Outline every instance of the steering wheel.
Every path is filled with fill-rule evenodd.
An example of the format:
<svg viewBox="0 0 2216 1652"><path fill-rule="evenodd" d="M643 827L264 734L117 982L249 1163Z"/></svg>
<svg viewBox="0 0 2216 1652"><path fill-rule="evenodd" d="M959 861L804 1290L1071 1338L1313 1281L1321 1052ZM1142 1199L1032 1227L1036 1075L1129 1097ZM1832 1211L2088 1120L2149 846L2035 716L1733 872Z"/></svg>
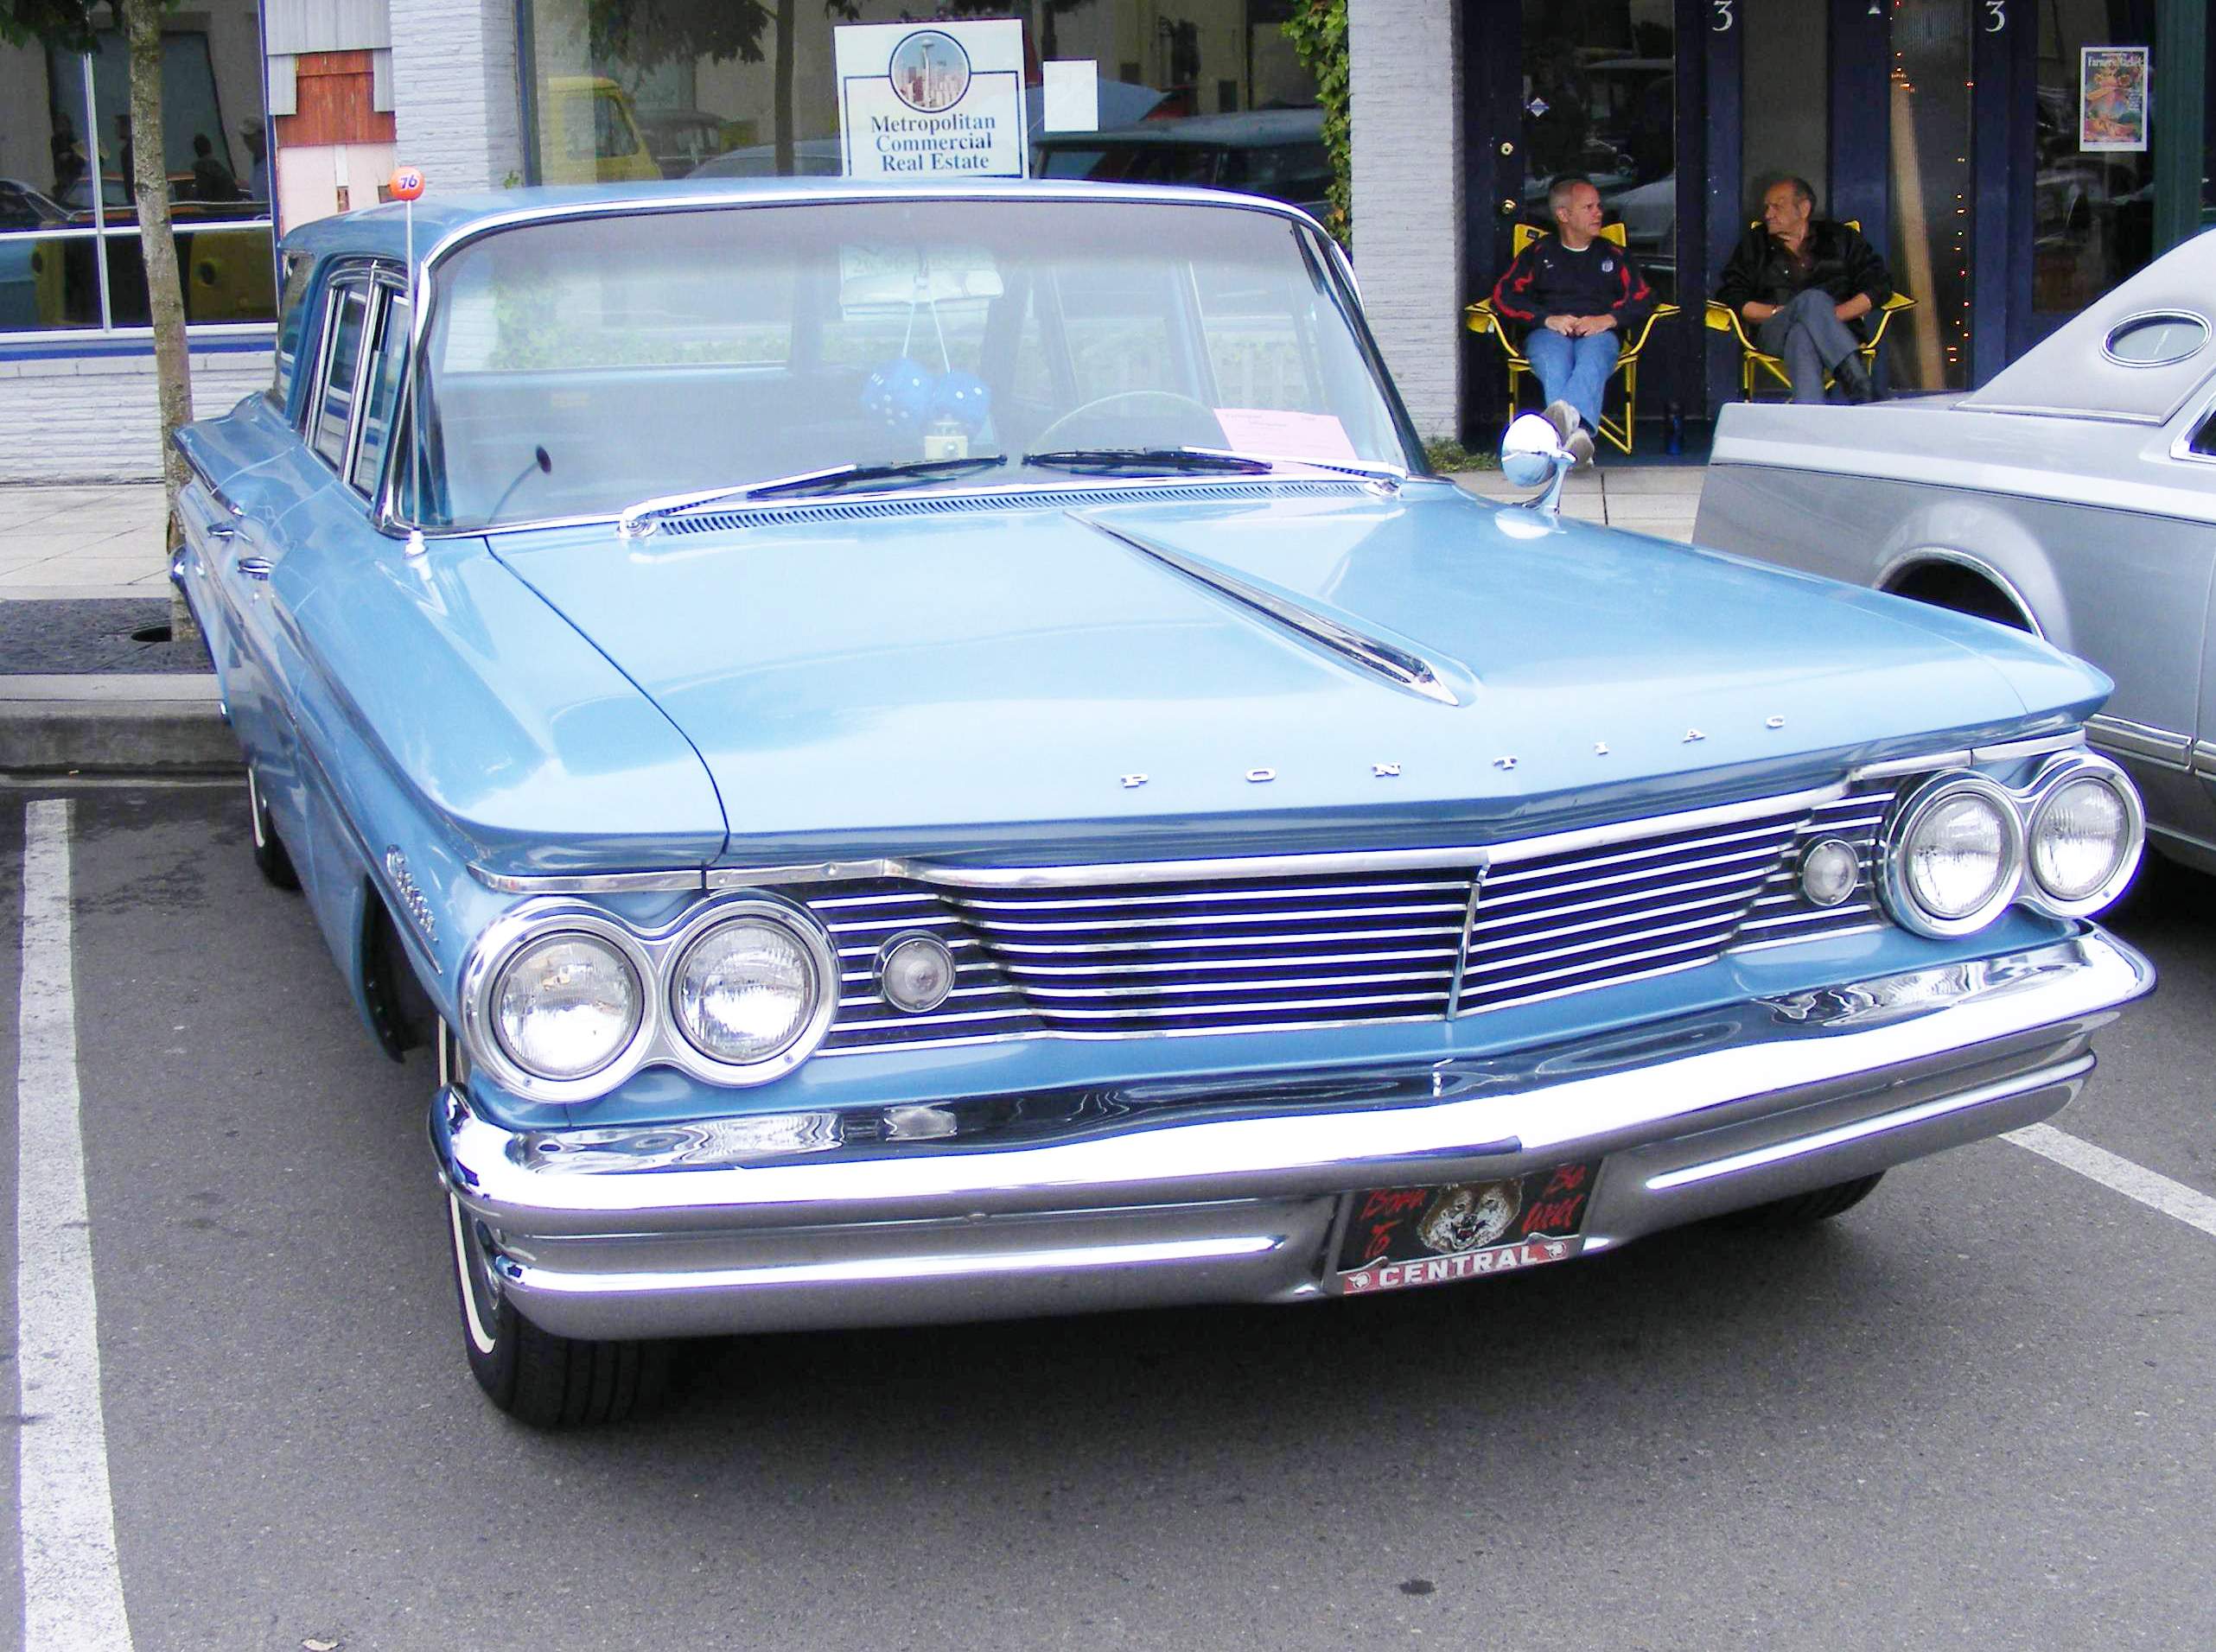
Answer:
<svg viewBox="0 0 2216 1652"><path fill-rule="evenodd" d="M1035 451L1115 447L1223 447L1228 445L1226 434L1211 408L1191 397L1168 391L1143 390L1113 393L1082 404L1049 423L1032 441Z"/></svg>

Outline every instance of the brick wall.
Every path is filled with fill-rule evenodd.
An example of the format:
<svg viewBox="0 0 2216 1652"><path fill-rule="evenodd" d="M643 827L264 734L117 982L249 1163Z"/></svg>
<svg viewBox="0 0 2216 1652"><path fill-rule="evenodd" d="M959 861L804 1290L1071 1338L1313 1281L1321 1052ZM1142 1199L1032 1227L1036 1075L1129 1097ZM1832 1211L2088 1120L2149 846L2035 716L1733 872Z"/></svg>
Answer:
<svg viewBox="0 0 2216 1652"><path fill-rule="evenodd" d="M390 0L398 154L400 162L422 168L433 192L475 191L498 187L522 168L516 37L517 15L513 0Z"/></svg>
<svg viewBox="0 0 2216 1652"><path fill-rule="evenodd" d="M150 357L124 355L0 362L0 483L160 480L159 406ZM245 396L267 387L273 373L273 357L268 352L230 352L192 353L191 368L195 416L205 417L225 412Z"/></svg>
<svg viewBox="0 0 2216 1652"><path fill-rule="evenodd" d="M1461 393L1460 311L1464 302L1461 257L1464 197L1461 148L1461 43L1456 0L1349 0L1349 46L1352 83L1353 257L1369 321L1418 430L1427 436L1455 434Z"/></svg>

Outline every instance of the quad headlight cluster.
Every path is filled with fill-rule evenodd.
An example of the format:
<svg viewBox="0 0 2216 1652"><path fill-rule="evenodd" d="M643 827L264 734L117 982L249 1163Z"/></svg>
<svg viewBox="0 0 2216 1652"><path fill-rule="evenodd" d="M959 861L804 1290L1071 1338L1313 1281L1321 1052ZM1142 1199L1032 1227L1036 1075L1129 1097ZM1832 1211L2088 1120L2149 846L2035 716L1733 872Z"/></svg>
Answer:
<svg viewBox="0 0 2216 1652"><path fill-rule="evenodd" d="M579 1101L607 1092L649 1061L663 1060L716 1083L763 1083L793 1069L813 1052L830 1026L839 997L840 969L831 939L811 914L795 905L753 896L704 901L671 928L636 931L598 911L554 901L522 905L490 927L474 950L461 985L466 1035L478 1059L499 1082L536 1100Z"/></svg>
<svg viewBox="0 0 2216 1652"><path fill-rule="evenodd" d="M2078 753L2052 758L2022 789L2011 789L1975 772L1956 771L1934 776L1904 798L1887 823L1880 844L1881 888L1886 905L1898 923L1920 934L1938 937L1958 937L1982 929L2017 902L2052 916L2074 918L2097 912L2116 898L2129 882L2142 853L2145 816L2135 787L2117 766L2093 753Z"/></svg>

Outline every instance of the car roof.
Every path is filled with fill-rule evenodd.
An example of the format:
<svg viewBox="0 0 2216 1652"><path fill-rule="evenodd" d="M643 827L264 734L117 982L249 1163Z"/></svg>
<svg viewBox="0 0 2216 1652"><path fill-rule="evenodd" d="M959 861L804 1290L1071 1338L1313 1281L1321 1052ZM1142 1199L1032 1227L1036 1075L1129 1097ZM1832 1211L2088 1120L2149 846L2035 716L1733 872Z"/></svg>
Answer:
<svg viewBox="0 0 2216 1652"><path fill-rule="evenodd" d="M2152 424L2164 423L2216 368L2216 230L2192 237L2098 300L1959 403L1974 410L2074 415ZM2200 346L2176 361L2149 365L2117 360L2106 347L2121 324L2153 315L2197 318L2205 331Z"/></svg>
<svg viewBox="0 0 2216 1652"><path fill-rule="evenodd" d="M1298 213L1280 200L1207 188L1055 180L1004 179L922 184L812 176L714 177L591 185L541 187L423 197L415 206L412 247L417 265L425 264L442 246L475 232L525 222L665 208L895 200L1036 200L1152 201ZM410 241L406 210L400 202L383 205L312 221L286 233L283 250L314 257L358 256L403 260Z"/></svg>

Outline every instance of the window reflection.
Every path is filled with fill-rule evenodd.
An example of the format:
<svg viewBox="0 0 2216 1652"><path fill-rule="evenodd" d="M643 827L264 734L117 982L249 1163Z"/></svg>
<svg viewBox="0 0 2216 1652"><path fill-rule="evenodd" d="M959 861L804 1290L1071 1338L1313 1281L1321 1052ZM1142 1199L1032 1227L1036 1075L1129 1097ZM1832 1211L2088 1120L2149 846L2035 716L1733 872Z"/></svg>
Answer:
<svg viewBox="0 0 2216 1652"><path fill-rule="evenodd" d="M144 327L150 322L132 175L137 142L129 115L127 48L113 28L102 28L89 55L37 46L0 46L0 335ZM231 3L170 16L163 30L163 158L188 325L267 324L276 314L270 206L271 155L263 98L261 35L256 7Z"/></svg>
<svg viewBox="0 0 2216 1652"><path fill-rule="evenodd" d="M1674 7L1664 0L1523 0L1523 218L1552 231L1545 195L1552 178L1565 173L1583 174L1599 188L1607 218L1625 225L1627 247L1643 273L1664 299L1674 296L1676 181L1674 138L1675 47Z"/></svg>
<svg viewBox="0 0 2216 1652"><path fill-rule="evenodd" d="M2040 7L2034 209L2034 309L2073 313L2146 264L2153 256L2153 169L2151 151L2086 151L2080 146L2080 54L2082 47L2147 44L2143 7L2126 0L2056 0Z"/></svg>

